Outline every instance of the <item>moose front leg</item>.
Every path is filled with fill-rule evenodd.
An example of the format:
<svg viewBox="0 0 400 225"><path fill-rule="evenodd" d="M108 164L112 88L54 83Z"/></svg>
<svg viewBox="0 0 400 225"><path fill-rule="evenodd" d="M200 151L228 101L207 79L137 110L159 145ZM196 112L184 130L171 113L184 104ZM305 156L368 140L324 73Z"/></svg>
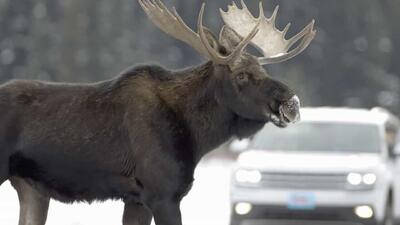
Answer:
<svg viewBox="0 0 400 225"><path fill-rule="evenodd" d="M158 225L182 225L180 207L180 203L181 202L177 201L167 200L169 201L163 201L153 205L152 207L152 211L154 216L155 224Z"/></svg>
<svg viewBox="0 0 400 225"><path fill-rule="evenodd" d="M134 202L125 202L125 204L123 216L123 225L149 225L151 224L152 214L150 210L145 206L141 204Z"/></svg>

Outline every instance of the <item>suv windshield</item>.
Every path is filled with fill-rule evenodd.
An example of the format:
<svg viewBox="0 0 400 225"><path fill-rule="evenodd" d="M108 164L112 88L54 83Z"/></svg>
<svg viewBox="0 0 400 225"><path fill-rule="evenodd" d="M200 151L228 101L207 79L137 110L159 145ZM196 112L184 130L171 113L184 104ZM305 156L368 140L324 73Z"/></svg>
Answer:
<svg viewBox="0 0 400 225"><path fill-rule="evenodd" d="M260 132L256 134L252 142L252 148L256 149L294 151L321 151L332 152L355 153L371 153L378 152L381 144L379 130L377 125L368 124L329 122L302 122L283 129L268 125L263 128Z"/></svg>

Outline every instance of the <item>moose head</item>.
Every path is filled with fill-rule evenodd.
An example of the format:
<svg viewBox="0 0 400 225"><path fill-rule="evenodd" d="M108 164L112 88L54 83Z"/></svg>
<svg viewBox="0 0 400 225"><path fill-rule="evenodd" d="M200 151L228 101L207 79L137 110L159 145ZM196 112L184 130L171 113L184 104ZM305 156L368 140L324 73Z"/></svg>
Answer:
<svg viewBox="0 0 400 225"><path fill-rule="evenodd" d="M234 3L228 6L227 12L220 10L222 18L225 23L221 30L218 38L208 29L203 24L203 19L205 4L202 5L198 18L198 29L196 33L186 25L174 8L172 12L159 0L139 0L140 4L153 23L160 29L171 36L184 42L191 46L199 53L213 62L213 67L218 85L217 99L231 109L237 114L245 118L264 121L270 121L280 127L285 127L289 123L298 121L300 117L299 112L300 102L298 97L284 84L271 78L262 65L277 63L285 61L301 53L310 43L317 32L313 29L314 20L309 23L302 31L287 40L285 36L290 26L290 22L282 31L276 29L275 22L278 10L278 5L269 19L265 17L261 1L259 17L255 18L250 12L243 0L241 0L241 9ZM248 44L252 44L262 53L264 57L256 57L244 51ZM296 47L292 48L297 42L300 42Z"/></svg>

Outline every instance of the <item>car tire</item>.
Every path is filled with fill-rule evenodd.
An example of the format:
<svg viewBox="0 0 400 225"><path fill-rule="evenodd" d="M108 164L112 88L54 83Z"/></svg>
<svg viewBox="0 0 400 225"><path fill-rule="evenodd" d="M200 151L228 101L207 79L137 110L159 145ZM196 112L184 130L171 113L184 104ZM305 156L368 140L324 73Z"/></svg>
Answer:
<svg viewBox="0 0 400 225"><path fill-rule="evenodd" d="M229 225L241 225L243 220L243 219L238 216L235 214L234 213L232 209L232 213L230 217Z"/></svg>
<svg viewBox="0 0 400 225"><path fill-rule="evenodd" d="M240 220L235 219L231 219L229 225L241 225L242 221Z"/></svg>
<svg viewBox="0 0 400 225"><path fill-rule="evenodd" d="M400 218L393 218L392 223L392 225L400 225Z"/></svg>
<svg viewBox="0 0 400 225"><path fill-rule="evenodd" d="M393 214L393 209L391 201L392 200L388 200L385 208L385 213L384 220L380 223L377 224L381 225L394 225Z"/></svg>

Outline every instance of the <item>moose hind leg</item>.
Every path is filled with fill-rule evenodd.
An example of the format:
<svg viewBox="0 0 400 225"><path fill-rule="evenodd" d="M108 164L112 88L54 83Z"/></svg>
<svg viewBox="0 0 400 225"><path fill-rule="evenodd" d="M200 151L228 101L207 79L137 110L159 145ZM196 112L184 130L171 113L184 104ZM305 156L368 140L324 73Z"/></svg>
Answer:
<svg viewBox="0 0 400 225"><path fill-rule="evenodd" d="M8 160L7 162L1 153L0 156L0 187L9 177L9 173Z"/></svg>
<svg viewBox="0 0 400 225"><path fill-rule="evenodd" d="M151 209L149 209L143 205L133 202L126 202L125 204L123 216L123 225L149 225L151 224L152 214L150 210Z"/></svg>
<svg viewBox="0 0 400 225"><path fill-rule="evenodd" d="M20 206L20 210L19 225L45 225L47 217L48 210L50 198L43 195L22 179L20 178L13 177L10 179L12 186L17 190Z"/></svg>
<svg viewBox="0 0 400 225"><path fill-rule="evenodd" d="M0 186L8 179L8 175L7 177L6 173L2 173L2 171L0 171Z"/></svg>
<svg viewBox="0 0 400 225"><path fill-rule="evenodd" d="M7 176L2 174L0 174L0 186L7 180Z"/></svg>

